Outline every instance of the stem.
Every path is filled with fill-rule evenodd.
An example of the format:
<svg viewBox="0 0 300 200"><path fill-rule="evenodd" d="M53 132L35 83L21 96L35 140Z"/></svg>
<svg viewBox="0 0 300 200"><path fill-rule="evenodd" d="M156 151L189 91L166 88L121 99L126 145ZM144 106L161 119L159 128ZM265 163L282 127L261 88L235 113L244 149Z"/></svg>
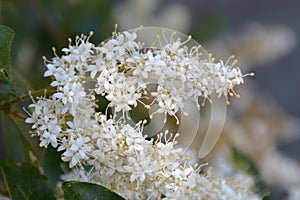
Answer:
<svg viewBox="0 0 300 200"><path fill-rule="evenodd" d="M8 115L12 115L13 117L17 117L23 120L27 119L26 118L26 116L25 116L18 111L13 111L12 109L13 105L14 105L20 102L21 101L25 100L31 97L35 97L46 93L48 92L52 92L56 90L56 88L49 86L49 87L35 91L29 94L24 95L20 97L18 97L10 101L10 94L7 95L6 101L2 104L0 106L0 110L1 110Z"/></svg>
<svg viewBox="0 0 300 200"><path fill-rule="evenodd" d="M51 86L49 86L46 88L37 90L37 91L32 92L29 94L24 95L20 97L16 98L13 100L9 102L7 102L8 104L12 106L13 105L20 102L22 100L23 100L27 99L31 97L35 97L46 93L49 92L55 91L55 88ZM1 110L1 106L0 108Z"/></svg>
<svg viewBox="0 0 300 200"><path fill-rule="evenodd" d="M26 120L27 117L19 112L17 111L10 113L15 117L17 117L23 120Z"/></svg>

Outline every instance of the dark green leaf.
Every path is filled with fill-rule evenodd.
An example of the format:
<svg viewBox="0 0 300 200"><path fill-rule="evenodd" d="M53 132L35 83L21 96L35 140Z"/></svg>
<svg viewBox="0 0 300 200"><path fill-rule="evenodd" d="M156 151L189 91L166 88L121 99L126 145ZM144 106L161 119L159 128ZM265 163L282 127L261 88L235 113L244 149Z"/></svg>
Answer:
<svg viewBox="0 0 300 200"><path fill-rule="evenodd" d="M42 165L45 172L45 174L49 179L50 184L51 186L55 186L59 180L59 179L63 172L61 168L61 153L57 152L57 150L51 147L48 147L43 157Z"/></svg>
<svg viewBox="0 0 300 200"><path fill-rule="evenodd" d="M0 90L6 90L8 91L13 89L10 83L10 81L6 72L4 69L0 69Z"/></svg>
<svg viewBox="0 0 300 200"><path fill-rule="evenodd" d="M260 195L263 199L263 200L267 200L270 199L271 190L267 183L262 179L261 175L254 162L246 155L234 147L232 147L232 151L233 159L237 167L245 172L250 175L254 177L255 182L255 186L254 191Z"/></svg>
<svg viewBox="0 0 300 200"><path fill-rule="evenodd" d="M0 25L0 77L0 101L4 99L5 98L7 93L13 94L15 96L19 96L27 92L29 88L27 81L23 80L19 73L13 70L10 64L10 57L11 47L14 36L14 31L8 27L3 25Z"/></svg>
<svg viewBox="0 0 300 200"><path fill-rule="evenodd" d="M14 37L14 31L10 28L6 26L2 25L0 25L0 63L0 67L4 69L8 74L9 76L10 70L9 72L10 58L10 53L11 49L12 41Z"/></svg>
<svg viewBox="0 0 300 200"><path fill-rule="evenodd" d="M8 93L18 96L27 92L28 90L28 84L23 80L22 79L18 73L14 73L10 65L10 55L12 42L15 34L13 30L6 26L2 25L0 25L0 77L0 101L4 99Z"/></svg>
<svg viewBox="0 0 300 200"><path fill-rule="evenodd" d="M22 120L15 118L9 115L7 115L3 113L1 117L2 117L3 129L3 135L5 155L6 159L10 160L19 161L24 160L28 163L31 163L38 167L40 166L39 161L41 156L36 155L37 150L38 149L34 148L36 146L35 142L30 136L27 129L26 129L24 125L26 125Z"/></svg>
<svg viewBox="0 0 300 200"><path fill-rule="evenodd" d="M25 94L28 94L28 92L30 89L30 85L28 81L23 78L17 70L18 69L12 68L11 69L11 75L10 77L11 83L13 87L14 95L18 97L19 97Z"/></svg>
<svg viewBox="0 0 300 200"><path fill-rule="evenodd" d="M2 68L0 70L0 101L4 100L6 96L7 93L10 93L16 95L16 93L12 84L11 83L10 79L9 78L6 71Z"/></svg>
<svg viewBox="0 0 300 200"><path fill-rule="evenodd" d="M124 198L123 198L117 194L99 185L89 183L79 182L67 182L63 183L62 188L64 192L64 196L65 200L124 200Z"/></svg>
<svg viewBox="0 0 300 200"><path fill-rule="evenodd" d="M29 164L23 163L15 163L8 161L0 161L0 166L2 170L7 188L11 198L14 200L26 200L37 199L50 200L54 200L55 198L47 180L47 178L39 173L38 169L33 166Z"/></svg>
<svg viewBox="0 0 300 200"><path fill-rule="evenodd" d="M7 115L2 112L1 113L1 121L3 133L3 141L5 154L5 158L9 160L19 161L24 159L23 154L22 144L20 136L18 132L18 130L15 124L9 119Z"/></svg>

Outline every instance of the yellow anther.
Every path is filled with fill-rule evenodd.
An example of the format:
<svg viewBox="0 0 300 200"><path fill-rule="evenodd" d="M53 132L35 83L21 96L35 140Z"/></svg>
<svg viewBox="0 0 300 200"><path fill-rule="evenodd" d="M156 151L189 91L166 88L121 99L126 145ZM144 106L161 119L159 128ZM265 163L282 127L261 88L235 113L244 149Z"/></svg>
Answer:
<svg viewBox="0 0 300 200"><path fill-rule="evenodd" d="M152 107L150 105L146 105L144 106L146 109L150 109Z"/></svg>

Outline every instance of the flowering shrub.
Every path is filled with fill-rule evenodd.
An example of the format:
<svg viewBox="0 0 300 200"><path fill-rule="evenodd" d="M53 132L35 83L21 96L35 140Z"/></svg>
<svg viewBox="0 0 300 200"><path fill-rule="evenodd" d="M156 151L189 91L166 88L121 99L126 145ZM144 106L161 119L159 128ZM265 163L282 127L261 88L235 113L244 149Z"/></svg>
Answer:
<svg viewBox="0 0 300 200"><path fill-rule="evenodd" d="M61 161L68 163L69 170L61 177L63 181L77 181L97 184L115 192L126 199L259 199L255 193L251 193L253 183L250 177L233 177L229 179L224 179L201 171L202 165L189 165L190 158L177 143L177 139L189 133L172 133L166 128L157 133L150 132L147 128L150 121L163 114L163 124L166 124L169 118L175 118L177 127L181 125L180 115L189 115L186 111L187 101L192 101L195 109L199 109L208 101L213 102L211 97L215 94L219 97L223 96L227 99L232 96L240 96L235 92L234 87L244 83L243 77L253 74L243 75L241 71L230 58L227 62L215 62L211 55L207 56L199 45L187 46L192 37L181 38L175 31L156 29L162 33L157 36L157 41L146 42L141 39L142 31L150 32L153 28L139 28L119 33L115 31L110 39L103 42L98 46L89 41L92 34L77 36L74 43L69 38L69 46L62 49L63 55L59 56L53 48L55 57L49 60L44 58L46 69L44 76L51 78L50 88L41 96L30 94L32 102L26 111L29 116L24 122L31 124L31 135L39 137L39 146L46 148L50 146L61 152ZM133 120L131 111L142 105L149 113L148 119ZM66 197L68 193L68 183L62 185ZM108 102L107 106L98 103L100 99L104 99Z"/></svg>

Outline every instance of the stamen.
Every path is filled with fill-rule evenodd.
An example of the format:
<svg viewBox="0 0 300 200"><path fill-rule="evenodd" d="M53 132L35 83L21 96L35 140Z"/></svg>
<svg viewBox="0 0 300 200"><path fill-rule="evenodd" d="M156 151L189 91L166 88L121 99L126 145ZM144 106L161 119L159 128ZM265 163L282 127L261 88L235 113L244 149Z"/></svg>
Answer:
<svg viewBox="0 0 300 200"><path fill-rule="evenodd" d="M202 167L208 166L208 163L204 163L204 164L199 165L201 166L197 166L199 167L194 170L198 173L200 173Z"/></svg>
<svg viewBox="0 0 300 200"><path fill-rule="evenodd" d="M172 141L175 145L177 143L176 138L180 136L179 132L178 134L177 132L173 138L173 141Z"/></svg>
<svg viewBox="0 0 300 200"><path fill-rule="evenodd" d="M248 76L252 77L255 76L255 73L253 72L245 74L241 77L247 77Z"/></svg>
<svg viewBox="0 0 300 200"><path fill-rule="evenodd" d="M166 38L165 34L165 30L163 30L162 33L163 38L166 44L168 44L169 43L167 39Z"/></svg>
<svg viewBox="0 0 300 200"><path fill-rule="evenodd" d="M170 42L171 44L174 43L174 39L173 38L176 34L176 32L173 32L170 37ZM167 43L169 42L167 41L166 41Z"/></svg>
<svg viewBox="0 0 300 200"><path fill-rule="evenodd" d="M229 62L236 56L232 55L227 59L227 60L224 65L225 67L228 66L229 66Z"/></svg>
<svg viewBox="0 0 300 200"><path fill-rule="evenodd" d="M174 115L173 115L176 120L176 125L179 125L180 123L180 121L176 115L175 113Z"/></svg>
<svg viewBox="0 0 300 200"><path fill-rule="evenodd" d="M158 44L159 43L161 49L163 47L160 36L158 35L156 35L156 36L158 40Z"/></svg>
<svg viewBox="0 0 300 200"><path fill-rule="evenodd" d="M189 35L186 41L182 42L181 45L183 45L190 41L192 38L192 37L193 36Z"/></svg>
<svg viewBox="0 0 300 200"><path fill-rule="evenodd" d="M173 133L170 133L170 137L167 139L166 143L169 143L172 138L173 140Z"/></svg>

